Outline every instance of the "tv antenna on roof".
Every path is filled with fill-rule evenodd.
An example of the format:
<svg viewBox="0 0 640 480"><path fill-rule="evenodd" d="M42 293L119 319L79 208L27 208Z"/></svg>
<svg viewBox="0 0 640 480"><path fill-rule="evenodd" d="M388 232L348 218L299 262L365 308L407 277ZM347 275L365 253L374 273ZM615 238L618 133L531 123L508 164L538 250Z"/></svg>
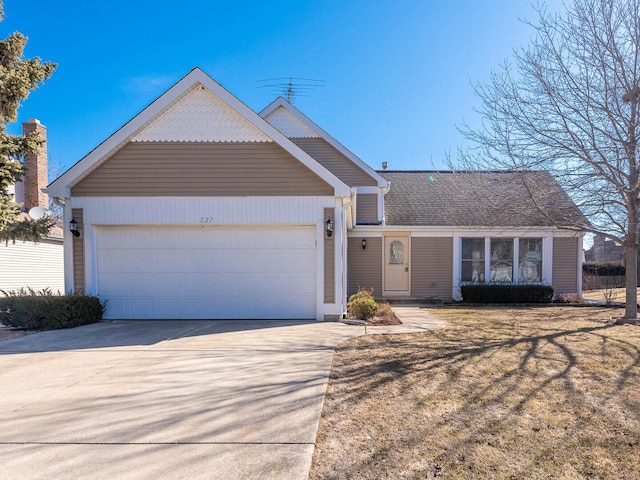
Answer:
<svg viewBox="0 0 640 480"><path fill-rule="evenodd" d="M264 83L257 88L270 88L277 96L283 96L288 102L293 104L295 99L308 96L308 93L314 89L324 87L324 80L294 77L280 77L282 78L277 78L258 80L258 83Z"/></svg>

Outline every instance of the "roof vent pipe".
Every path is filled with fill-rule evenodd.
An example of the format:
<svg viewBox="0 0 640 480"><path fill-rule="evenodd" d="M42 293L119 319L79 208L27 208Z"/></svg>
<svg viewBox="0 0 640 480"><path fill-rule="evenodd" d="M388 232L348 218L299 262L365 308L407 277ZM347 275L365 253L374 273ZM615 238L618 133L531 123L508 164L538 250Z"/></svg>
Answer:
<svg viewBox="0 0 640 480"><path fill-rule="evenodd" d="M388 162L382 162L382 167L383 171L386 171L388 166Z"/></svg>

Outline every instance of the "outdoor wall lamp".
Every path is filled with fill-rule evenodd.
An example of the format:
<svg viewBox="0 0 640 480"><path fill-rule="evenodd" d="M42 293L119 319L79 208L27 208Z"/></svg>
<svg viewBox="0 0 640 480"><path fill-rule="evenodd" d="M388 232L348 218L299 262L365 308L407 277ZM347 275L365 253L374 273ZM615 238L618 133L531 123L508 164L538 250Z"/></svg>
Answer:
<svg viewBox="0 0 640 480"><path fill-rule="evenodd" d="M69 229L71 233L72 233L74 237L79 237L80 235L80 233L78 229L78 224L74 217L72 219L69 224Z"/></svg>
<svg viewBox="0 0 640 480"><path fill-rule="evenodd" d="M362 249L365 250L366 248L367 243L365 238L363 238L362 241Z"/></svg>
<svg viewBox="0 0 640 480"><path fill-rule="evenodd" d="M325 229L327 236L327 237L331 237L333 233L333 223L331 219L332 218L328 218L325 223Z"/></svg>

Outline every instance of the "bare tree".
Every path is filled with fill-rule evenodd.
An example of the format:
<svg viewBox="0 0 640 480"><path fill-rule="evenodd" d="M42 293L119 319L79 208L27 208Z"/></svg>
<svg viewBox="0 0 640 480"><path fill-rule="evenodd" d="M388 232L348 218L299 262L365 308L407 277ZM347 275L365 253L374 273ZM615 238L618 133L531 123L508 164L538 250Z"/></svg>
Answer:
<svg viewBox="0 0 640 480"><path fill-rule="evenodd" d="M537 34L528 47L514 51L514 63L506 63L493 72L489 81L474 88L481 105L477 109L483 120L481 127L473 128L466 124L461 127L463 134L475 143L475 147L459 153L459 165L467 169L507 169L516 171L547 170L555 177L589 220L589 225L571 222L569 217L553 223L560 227L603 234L624 245L627 270L625 319L637 319L637 268L638 264L640 197L638 145L640 109L640 0L574 0L562 14L551 14L542 4L537 7L538 19L536 23L526 22ZM532 199L545 197L539 186L531 185ZM547 219L554 217L542 206L539 212Z"/></svg>

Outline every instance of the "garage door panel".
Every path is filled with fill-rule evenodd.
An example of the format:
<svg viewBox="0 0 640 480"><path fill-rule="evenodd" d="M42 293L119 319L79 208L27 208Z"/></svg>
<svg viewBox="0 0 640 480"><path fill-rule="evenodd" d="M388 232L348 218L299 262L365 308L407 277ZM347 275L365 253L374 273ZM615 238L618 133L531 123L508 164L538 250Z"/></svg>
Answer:
<svg viewBox="0 0 640 480"><path fill-rule="evenodd" d="M181 271L188 272L206 272L210 270L211 255L208 249L201 248L194 248L184 252L181 259L182 265Z"/></svg>
<svg viewBox="0 0 640 480"><path fill-rule="evenodd" d="M162 297L171 296L175 296L180 288L180 279L179 274L173 273L157 273L153 275L152 286L152 295Z"/></svg>
<svg viewBox="0 0 640 480"><path fill-rule="evenodd" d="M232 288L231 295L236 297L254 295L259 291L261 284L261 280L260 276L254 273L234 273L230 275Z"/></svg>
<svg viewBox="0 0 640 480"><path fill-rule="evenodd" d="M209 267L209 271L218 272L233 272L233 259L227 250L221 249L217 249L215 250L210 250L208 255Z"/></svg>
<svg viewBox="0 0 640 480"><path fill-rule="evenodd" d="M154 303L152 298L146 297L140 298L131 298L129 301L129 312L130 318L135 319L147 319L154 318Z"/></svg>
<svg viewBox="0 0 640 480"><path fill-rule="evenodd" d="M102 290L109 293L113 296L119 297L126 295L127 291L126 280L126 275L121 273L114 273L106 272L102 274ZM110 304L112 303L110 299Z"/></svg>
<svg viewBox="0 0 640 480"><path fill-rule="evenodd" d="M315 258L311 258L309 254L307 249L303 250L298 250L290 251L287 256L286 266L285 271L304 272L314 272L316 268Z"/></svg>
<svg viewBox="0 0 640 480"><path fill-rule="evenodd" d="M315 229L310 229L297 235L293 235L287 238L286 243L287 248L294 248L315 249L316 245Z"/></svg>
<svg viewBox="0 0 640 480"><path fill-rule="evenodd" d="M146 229L123 229L123 236L120 238L116 235L110 238L110 246L115 247L121 247L123 241L132 246L137 246L137 248L152 248L156 247L153 243L154 239L153 231Z"/></svg>
<svg viewBox="0 0 640 480"><path fill-rule="evenodd" d="M233 247L233 238L229 234L228 230L224 228L214 229L207 231L208 237L208 247L216 249L225 249Z"/></svg>
<svg viewBox="0 0 640 480"><path fill-rule="evenodd" d="M152 231L152 241L151 248L158 249L163 249L167 248L172 249L181 249L181 230L176 228L174 229L156 229ZM142 231L148 231L148 229L139 229Z"/></svg>
<svg viewBox="0 0 640 480"><path fill-rule="evenodd" d="M301 273L299 274L291 273L287 275L286 288L287 295L297 295L310 296L315 295L316 292L315 285L310 277L312 275L308 273Z"/></svg>
<svg viewBox="0 0 640 480"><path fill-rule="evenodd" d="M278 230L269 230L263 232L260 239L262 247L268 249L281 249L283 246L283 238L281 234L279 234Z"/></svg>
<svg viewBox="0 0 640 480"><path fill-rule="evenodd" d="M263 251L261 259L261 271L266 272L277 272L282 271L286 269L287 262L288 252L274 249Z"/></svg>
<svg viewBox="0 0 640 480"><path fill-rule="evenodd" d="M207 249L211 247L212 241L210 233L209 235L210 230L203 227L200 229L202 230L200 234L194 235L189 230L182 232L180 239L180 245L181 249Z"/></svg>
<svg viewBox="0 0 640 480"><path fill-rule="evenodd" d="M316 269L317 261L315 227L276 227L103 227L98 229L97 246L98 293L109 301L105 318L316 318Z"/></svg>
<svg viewBox="0 0 640 480"><path fill-rule="evenodd" d="M98 256L98 269L102 272L121 272L125 271L125 266L127 265L126 258L122 251L111 249L103 249Z"/></svg>
<svg viewBox="0 0 640 480"><path fill-rule="evenodd" d="M158 276L148 273L127 273L124 277L126 290L125 295L133 297L139 297L154 296L156 288L154 280Z"/></svg>
<svg viewBox="0 0 640 480"><path fill-rule="evenodd" d="M254 250L256 247L256 238L252 236L250 231L233 230L231 234L232 240L233 248L244 250ZM263 246L261 236L260 241L260 246Z"/></svg>
<svg viewBox="0 0 640 480"><path fill-rule="evenodd" d="M171 272L178 273L183 271L184 267L184 258L183 253L181 250L165 248L153 249L154 255L154 264L152 267L154 272Z"/></svg>
<svg viewBox="0 0 640 480"><path fill-rule="evenodd" d="M234 249L229 252L233 259L234 257L233 267L233 271L242 273L251 272L255 272L259 267L261 263L261 256L259 251L244 249Z"/></svg>
<svg viewBox="0 0 640 480"><path fill-rule="evenodd" d="M184 311L184 310L181 304L182 299L178 296L176 296L174 291L173 295L170 295L158 298L155 299L155 305L154 318L161 318L160 315L163 314L168 318L180 318L180 316Z"/></svg>
<svg viewBox="0 0 640 480"><path fill-rule="evenodd" d="M206 297L189 297L188 299L182 298L180 301L181 311L177 317L187 319L191 318L202 319L214 318L213 312L215 312L213 299Z"/></svg>
<svg viewBox="0 0 640 480"><path fill-rule="evenodd" d="M177 276L179 280L175 286L175 291L179 293L181 297L189 298L193 297L208 296L212 293L212 285L215 280L213 275L209 273L183 273Z"/></svg>
<svg viewBox="0 0 640 480"><path fill-rule="evenodd" d="M284 297L287 293L287 287L286 283L287 279L287 274L283 273L279 274L270 274L263 276L263 281L261 285L260 292L260 296L267 297L275 296L278 297Z"/></svg>
<svg viewBox="0 0 640 480"><path fill-rule="evenodd" d="M226 297L233 296L235 291L234 282L232 278L233 274L227 273L217 273L212 275L210 296L215 297Z"/></svg>
<svg viewBox="0 0 640 480"><path fill-rule="evenodd" d="M107 304L107 310L111 316L111 318L131 318L129 315L127 310L128 300L123 298L115 297L109 297Z"/></svg>
<svg viewBox="0 0 640 480"><path fill-rule="evenodd" d="M132 248L124 251L124 263L123 271L133 273L143 271L148 271L155 272L159 267L157 263L157 258L155 250L151 249Z"/></svg>
<svg viewBox="0 0 640 480"><path fill-rule="evenodd" d="M124 244L127 239L126 236L126 231L121 229L101 229L100 235L98 236L96 244L98 248L108 248L119 247Z"/></svg>
<svg viewBox="0 0 640 480"><path fill-rule="evenodd" d="M303 311L305 314L313 317L314 312L312 308L309 307L311 299L315 299L315 296L298 296L296 297L291 297L285 302L281 306L285 314L285 318L297 318L297 312Z"/></svg>

